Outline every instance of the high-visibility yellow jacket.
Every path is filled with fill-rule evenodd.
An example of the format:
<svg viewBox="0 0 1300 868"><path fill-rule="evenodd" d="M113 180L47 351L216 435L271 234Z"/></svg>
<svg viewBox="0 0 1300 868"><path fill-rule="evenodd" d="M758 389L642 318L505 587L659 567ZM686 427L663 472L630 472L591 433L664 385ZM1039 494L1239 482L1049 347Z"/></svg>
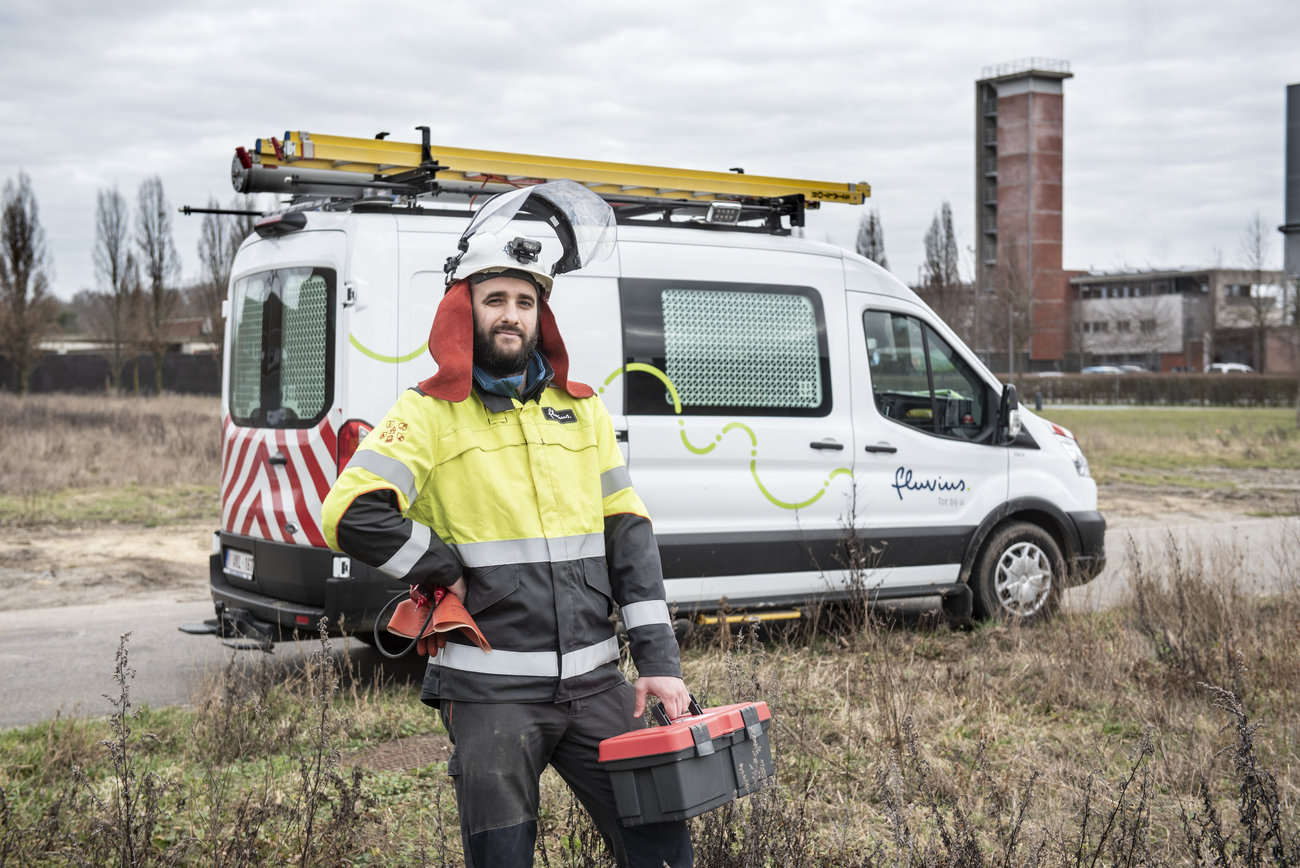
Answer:
<svg viewBox="0 0 1300 868"><path fill-rule="evenodd" d="M527 403L476 388L466 400L454 403L408 389L368 436L337 480L322 508L327 544L412 585L448 586L463 574L467 583L466 607L494 649L487 654L453 634L442 651L430 659L421 698L430 703L440 697L468 701L562 701L598 692L619 683L618 644L610 617L617 606L640 675L680 675L678 652L666 604L658 552L644 505L633 489L607 412L598 397L575 398L559 388L547 388Z"/></svg>

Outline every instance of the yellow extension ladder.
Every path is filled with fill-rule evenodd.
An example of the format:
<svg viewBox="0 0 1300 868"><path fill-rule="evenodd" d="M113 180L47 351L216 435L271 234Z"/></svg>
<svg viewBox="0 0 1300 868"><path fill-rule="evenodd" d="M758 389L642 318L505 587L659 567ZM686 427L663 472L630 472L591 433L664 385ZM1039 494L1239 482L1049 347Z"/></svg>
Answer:
<svg viewBox="0 0 1300 868"><path fill-rule="evenodd" d="M290 173L320 185L339 184L341 188L369 186L373 182L401 183L417 176L434 177L438 187L466 191L477 185L482 187L519 186L566 178L581 183L597 193L612 198L671 199L695 202L773 200L801 196L805 207L817 207L822 201L861 205L870 194L869 183L840 183L770 177L731 172L703 171L438 146L428 144L428 127L420 127L424 140L421 144L290 131L281 138L258 139L252 150L237 149L234 167L235 185L241 192L292 191L288 186L275 187L275 180L289 180ZM244 175L261 171L261 185L240 187L241 169Z"/></svg>

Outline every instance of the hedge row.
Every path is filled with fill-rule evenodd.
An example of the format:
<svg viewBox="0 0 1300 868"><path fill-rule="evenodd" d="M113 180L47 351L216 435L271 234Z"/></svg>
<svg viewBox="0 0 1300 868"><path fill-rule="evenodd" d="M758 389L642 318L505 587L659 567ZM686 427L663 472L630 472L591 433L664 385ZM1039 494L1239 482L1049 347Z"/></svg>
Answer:
<svg viewBox="0 0 1300 868"><path fill-rule="evenodd" d="M91 393L107 391L111 380L109 361L103 356L92 352L62 355L48 354L41 357L32 371L29 388L32 393ZM221 395L221 374L217 357L210 355L188 355L169 353L163 359L163 387L167 392L183 394ZM122 373L124 391L134 390L138 365L138 382L143 393L152 393L155 382L153 357L143 354L128 361ZM0 356L0 391L17 392L17 375L9 361Z"/></svg>
<svg viewBox="0 0 1300 868"><path fill-rule="evenodd" d="M1296 406L1299 383L1294 375L1219 374L1071 374L1056 376L1026 374L1015 377L1022 403L1032 404L1037 393L1045 403L1163 405L1234 405L1284 407Z"/></svg>

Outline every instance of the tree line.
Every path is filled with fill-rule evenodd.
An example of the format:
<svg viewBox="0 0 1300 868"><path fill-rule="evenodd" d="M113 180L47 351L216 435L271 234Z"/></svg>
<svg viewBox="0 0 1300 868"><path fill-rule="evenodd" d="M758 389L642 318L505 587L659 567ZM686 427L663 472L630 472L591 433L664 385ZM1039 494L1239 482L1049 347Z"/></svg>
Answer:
<svg viewBox="0 0 1300 868"><path fill-rule="evenodd" d="M1022 357L1031 339L1031 284L1024 263L1025 240L1013 236L998 238L996 257L982 292L977 292L974 281L963 278L961 253L948 201L943 203L923 237L924 259L912 288L966 343L982 355L1005 353L1008 359ZM1290 322L1300 331L1300 289L1282 287L1280 297L1267 276L1271 254L1270 235L1258 211L1245 227L1240 240L1237 258L1250 283L1241 289L1249 294L1238 299L1221 322L1211 323L1212 337L1217 344L1223 330L1250 330L1251 354L1260 370L1264 369L1269 329ZM872 209L861 217L855 243L856 252L887 269L883 228L878 210ZM1086 365L1089 355L1114 351L1121 344L1090 331L1080 307L1074 311L1070 325L1073 349ZM1154 296L1140 310L1145 335L1181 326L1181 308L1171 308ZM1215 250L1215 268L1223 267L1222 254ZM965 250L973 257L973 247Z"/></svg>
<svg viewBox="0 0 1300 868"><path fill-rule="evenodd" d="M923 238L924 258L915 283L910 287L969 343L974 346L972 299L973 285L962 278L959 246L949 203L945 201L935 215ZM856 252L888 270L883 228L878 210L873 208L861 217L855 244Z"/></svg>
<svg viewBox="0 0 1300 868"><path fill-rule="evenodd" d="M239 197L225 210L238 213L204 213L197 249L201 271L197 280L183 287L172 231L173 211L159 176L144 179L137 190L134 216L125 195L115 186L97 191L93 260L96 288L79 290L69 304L61 304L50 292L52 265L30 177L23 172L6 181L0 196L0 352L15 369L18 393L26 393L44 341L59 335L86 333L105 343L111 391L140 390L138 359L152 355L155 393L163 391L163 358L174 339L167 329L176 316L195 316L210 324L209 339L216 344L218 364L226 325L221 313L235 251L252 230L255 214L248 197ZM961 254L949 203L944 201L923 237L924 259L912 288L969 345L984 354L1005 350L1009 358L1022 353L1030 338L1030 285L1019 260L1017 238L999 239L997 260L984 293L976 293L974 283L963 278ZM1249 268L1255 275L1250 306L1257 360L1264 356L1264 335L1275 299L1260 292L1267 251L1267 236L1258 213L1248 226L1242 249ZM877 208L861 216L855 243L856 252L888 269L883 225ZM1091 337L1074 322L1075 344L1082 353L1089 349ZM1300 292L1289 299L1300 328ZM211 197L206 211L222 210Z"/></svg>
<svg viewBox="0 0 1300 868"><path fill-rule="evenodd" d="M92 259L97 288L80 290L66 306L50 294L53 265L30 176L20 171L16 180L7 179L0 195L0 352L14 368L18 394L26 394L44 342L61 335L85 333L105 343L111 391L126 391L126 370L131 366L131 390L141 392L138 361L143 355L153 356L154 393L163 392L163 359L175 339L168 326L177 316L196 316L211 324L209 339L216 344L219 364L225 324L221 314L235 251L252 230L255 214L204 213L198 244L200 278L182 286L180 263L173 237L173 211L159 175L143 179L138 188L133 216L127 199L116 185L97 191ZM234 201L228 210L252 212L246 199ZM209 199L207 211L221 211L215 199Z"/></svg>

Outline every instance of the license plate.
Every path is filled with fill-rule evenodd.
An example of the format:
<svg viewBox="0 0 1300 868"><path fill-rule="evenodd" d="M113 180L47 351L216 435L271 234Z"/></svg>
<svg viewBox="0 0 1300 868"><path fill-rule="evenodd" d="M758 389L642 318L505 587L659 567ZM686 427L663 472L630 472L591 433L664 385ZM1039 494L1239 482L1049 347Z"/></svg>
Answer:
<svg viewBox="0 0 1300 868"><path fill-rule="evenodd" d="M254 572L254 555L249 552L228 548L225 552L224 572L231 575L246 579L252 579Z"/></svg>

